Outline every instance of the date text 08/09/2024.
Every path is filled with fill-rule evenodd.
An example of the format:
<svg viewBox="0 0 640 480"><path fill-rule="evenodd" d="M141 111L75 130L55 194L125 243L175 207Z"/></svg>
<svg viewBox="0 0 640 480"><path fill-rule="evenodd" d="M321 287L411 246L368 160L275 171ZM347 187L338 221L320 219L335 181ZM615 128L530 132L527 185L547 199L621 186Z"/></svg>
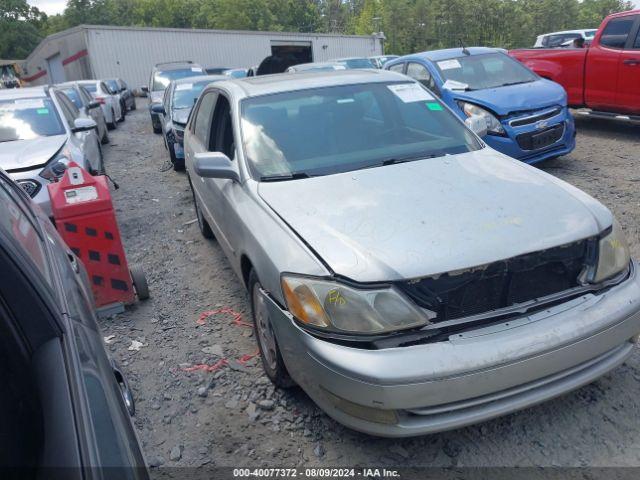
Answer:
<svg viewBox="0 0 640 480"><path fill-rule="evenodd" d="M376 468L265 468L247 469L241 468L233 470L233 477L236 478L338 478L369 478L373 479L384 478L400 478L400 473L396 469Z"/></svg>

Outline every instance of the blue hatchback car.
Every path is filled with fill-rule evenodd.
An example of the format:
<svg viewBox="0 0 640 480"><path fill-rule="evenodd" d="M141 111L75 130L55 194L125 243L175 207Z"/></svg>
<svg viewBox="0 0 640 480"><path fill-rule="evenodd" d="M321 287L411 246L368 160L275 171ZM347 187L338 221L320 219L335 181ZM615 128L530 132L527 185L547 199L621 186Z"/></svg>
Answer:
<svg viewBox="0 0 640 480"><path fill-rule="evenodd" d="M575 147L575 124L567 106L567 96L562 86L539 76L500 49L476 47L432 51L409 55L390 61L384 65L385 69L403 73L419 81L437 95L457 114L464 119L473 115L485 117L488 133L483 139L489 146L514 158L530 164L570 153Z"/></svg>

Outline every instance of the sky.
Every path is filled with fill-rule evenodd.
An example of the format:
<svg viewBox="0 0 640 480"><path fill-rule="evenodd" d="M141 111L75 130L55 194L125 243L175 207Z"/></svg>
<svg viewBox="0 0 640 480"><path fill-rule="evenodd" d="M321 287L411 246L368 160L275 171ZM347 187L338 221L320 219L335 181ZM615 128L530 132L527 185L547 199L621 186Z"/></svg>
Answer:
<svg viewBox="0 0 640 480"><path fill-rule="evenodd" d="M49 15L60 13L64 10L66 4L66 0L28 0L28 3L33 6L35 6ZM634 5L640 8L640 0L633 0Z"/></svg>

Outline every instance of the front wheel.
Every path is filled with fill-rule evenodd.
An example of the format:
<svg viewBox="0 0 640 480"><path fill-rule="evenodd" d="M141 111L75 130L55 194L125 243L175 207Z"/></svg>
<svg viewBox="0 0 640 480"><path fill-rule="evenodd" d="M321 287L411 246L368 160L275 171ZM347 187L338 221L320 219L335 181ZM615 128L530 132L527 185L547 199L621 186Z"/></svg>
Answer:
<svg viewBox="0 0 640 480"><path fill-rule="evenodd" d="M189 177L189 184L191 188L193 198L194 206L197 218L199 229L203 237L207 239L211 239L215 238L212 230L207 221L204 217L201 210L195 191Z"/></svg>
<svg viewBox="0 0 640 480"><path fill-rule="evenodd" d="M267 302L262 291L262 287L255 272L251 271L249 278L249 290L251 297L251 305L253 321L264 371L275 386L282 388L289 388L295 385L288 372L284 363L272 325Z"/></svg>

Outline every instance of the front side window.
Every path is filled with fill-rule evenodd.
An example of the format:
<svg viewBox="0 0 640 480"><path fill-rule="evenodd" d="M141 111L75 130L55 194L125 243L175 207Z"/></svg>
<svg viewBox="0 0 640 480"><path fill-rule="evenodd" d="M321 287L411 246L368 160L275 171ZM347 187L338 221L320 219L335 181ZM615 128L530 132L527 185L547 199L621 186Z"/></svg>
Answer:
<svg viewBox="0 0 640 480"><path fill-rule="evenodd" d="M475 137L429 92L416 82L394 82L337 86L282 93L245 99L241 105L241 117L243 148L254 177L264 180L271 176L285 176L298 174L325 175L378 166L390 160L420 159L472 151L482 148Z"/></svg>
<svg viewBox="0 0 640 480"><path fill-rule="evenodd" d="M616 49L622 49L626 46L627 39L636 20L637 16L626 16L628 17L616 18L609 21L605 27L600 39L600 44L603 46Z"/></svg>
<svg viewBox="0 0 640 480"><path fill-rule="evenodd" d="M516 60L502 53L492 53L460 57L434 62L445 81L452 80L466 85L468 90L480 90L533 82L539 79L532 71Z"/></svg>
<svg viewBox="0 0 640 480"><path fill-rule="evenodd" d="M76 90L72 88L66 88L68 89L63 89L62 92L73 102L75 106L79 109L83 107L82 98L81 100L80 96Z"/></svg>
<svg viewBox="0 0 640 480"><path fill-rule="evenodd" d="M120 91L120 86L119 86L117 81L115 80L106 80L105 82L112 93L114 93L114 94Z"/></svg>
<svg viewBox="0 0 640 480"><path fill-rule="evenodd" d="M399 73L403 73L404 71L404 63L399 63L389 67L389 70L395 72Z"/></svg>
<svg viewBox="0 0 640 480"><path fill-rule="evenodd" d="M19 140L29 140L41 137L65 134L65 130L56 108L50 98L42 97L40 98L29 98L0 100L0 143Z"/></svg>
<svg viewBox="0 0 640 480"><path fill-rule="evenodd" d="M636 36L636 37L633 48L636 49L640 49L640 28L638 32L638 33Z"/></svg>
<svg viewBox="0 0 640 480"><path fill-rule="evenodd" d="M159 71L154 74L152 85L152 91L160 91L165 89L171 81L189 77L203 75L204 73L200 67L189 67L189 68L164 71Z"/></svg>
<svg viewBox="0 0 640 480"><path fill-rule="evenodd" d="M208 150L210 145L209 140L209 134L214 105L215 105L217 98L217 94L214 92L209 92L201 100L195 120L194 134L200 141L204 147Z"/></svg>
<svg viewBox="0 0 640 480"><path fill-rule="evenodd" d="M421 83L432 91L436 92L437 88L434 80L431 74L425 66L414 62L410 62L407 67L407 75L413 78Z"/></svg>

